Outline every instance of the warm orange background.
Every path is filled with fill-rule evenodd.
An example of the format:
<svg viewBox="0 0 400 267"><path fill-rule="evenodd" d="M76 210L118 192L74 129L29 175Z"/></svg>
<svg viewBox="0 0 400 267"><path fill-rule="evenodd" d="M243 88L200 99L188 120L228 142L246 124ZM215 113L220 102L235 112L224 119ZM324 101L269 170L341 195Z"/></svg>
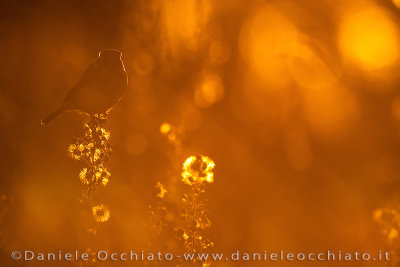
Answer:
<svg viewBox="0 0 400 267"><path fill-rule="evenodd" d="M81 186L77 175L82 166L68 157L66 149L72 137L82 135L82 126L88 119L73 113L67 113L47 128L40 127L40 119L58 105L89 63L95 61L99 51L106 48L120 49L130 79L127 93L114 109L107 124L114 152L108 168L113 173L103 199L111 209L111 219L100 227L100 246L115 251L145 249L151 234L146 226L148 207L154 197L154 186L157 181L172 185L180 180L180 165L191 154L204 154L216 161L215 182L207 186L208 205L216 251L230 252L238 250L253 252L268 250L307 251L341 250L377 252L389 246L373 218L374 209L397 206L400 166L399 141L400 113L399 74L400 38L398 1L307 1L155 0L145 1L2 1L0 9L0 49L0 145L1 149L0 194L10 198L9 211L2 224L4 241L2 257L8 259L10 250L27 249L41 251L73 250L79 246L80 211L76 208ZM160 124L167 122L179 129L179 135L171 140L160 132ZM345 264L319 262L315 266L340 266ZM364 262L350 262L348 266L370 266ZM241 266L245 263L223 263L216 266ZM295 266L301 263L283 262L279 266Z"/></svg>

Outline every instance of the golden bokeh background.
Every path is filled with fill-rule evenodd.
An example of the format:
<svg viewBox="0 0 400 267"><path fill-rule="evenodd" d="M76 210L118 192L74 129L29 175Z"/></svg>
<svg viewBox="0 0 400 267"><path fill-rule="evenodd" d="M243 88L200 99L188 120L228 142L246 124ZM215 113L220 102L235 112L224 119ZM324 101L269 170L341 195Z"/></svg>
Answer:
<svg viewBox="0 0 400 267"><path fill-rule="evenodd" d="M115 251L145 249L151 235L146 225L149 204L154 197L154 186L158 180L171 187L168 193L173 194L175 184L179 182L182 163L189 155L204 154L216 161L214 183L207 187L209 216L212 223L211 237L216 241L213 250L228 253L238 250L252 252L283 250L290 252L337 250L377 252L389 246L373 218L374 210L385 207L398 208L400 185L400 95L398 86L400 81L400 2L395 0L319 1L298 0L260 1L227 0L71 1L3 1L1 5L0 124L1 165L0 194L8 199L8 212L2 223L2 259L8 259L10 251L26 249L41 251L75 250L79 245L79 234L82 215L77 202L81 186L78 175L82 166L68 158L66 149L72 137L81 135L83 123L89 118L68 112L47 128L40 127L40 119L59 104L100 50L110 48L120 49L129 78L128 91L111 113L106 127L112 132L110 141L114 152L108 167L112 174L104 199L111 211L111 218L99 228L100 247ZM216 266L243 266L241 262L220 262ZM310 263L282 262L273 265L294 266ZM368 266L372 263L352 261L348 266ZM314 266L340 266L333 262L319 262ZM263 266L267 263L253 262L253 266Z"/></svg>

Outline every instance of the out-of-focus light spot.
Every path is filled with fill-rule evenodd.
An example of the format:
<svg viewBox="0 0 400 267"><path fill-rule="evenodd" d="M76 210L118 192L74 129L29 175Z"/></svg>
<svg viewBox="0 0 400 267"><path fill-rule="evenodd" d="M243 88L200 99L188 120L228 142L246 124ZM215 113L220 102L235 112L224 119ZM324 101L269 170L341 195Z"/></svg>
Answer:
<svg viewBox="0 0 400 267"><path fill-rule="evenodd" d="M143 154L146 150L148 146L148 140L146 136L140 133L133 133L128 136L126 140L126 145L128 152L129 152L134 155L139 155Z"/></svg>
<svg viewBox="0 0 400 267"><path fill-rule="evenodd" d="M133 66L137 74L144 76L149 74L153 71L154 67L154 60L152 56L148 53L146 52L142 52L135 58Z"/></svg>
<svg viewBox="0 0 400 267"><path fill-rule="evenodd" d="M298 42L298 36L296 28L282 15L272 7L266 5L255 12L253 17L248 20L244 25L240 35L240 46L241 54L248 63L252 70L257 74L259 79L274 87L280 87L288 84L290 80L289 74L288 76L286 59L292 54L296 47Z"/></svg>
<svg viewBox="0 0 400 267"><path fill-rule="evenodd" d="M293 78L299 85L303 87L314 88L321 88L333 85L337 80L335 75L327 64L311 49L305 45L299 45L294 53L288 62L289 69L291 74Z"/></svg>
<svg viewBox="0 0 400 267"><path fill-rule="evenodd" d="M161 12L162 19L161 21L167 44L174 55L182 47L193 50L197 50L202 27L204 26L208 20L211 9L211 1L181 0L176 0L172 1L169 0L165 1L160 1L162 8L162 14Z"/></svg>
<svg viewBox="0 0 400 267"><path fill-rule="evenodd" d="M161 124L160 128L160 132L163 134L168 134L171 130L171 125L169 123L165 122Z"/></svg>
<svg viewBox="0 0 400 267"><path fill-rule="evenodd" d="M393 4L398 8L400 8L400 0L392 0Z"/></svg>
<svg viewBox="0 0 400 267"><path fill-rule="evenodd" d="M383 212L381 209L377 209L379 210L375 210L373 214L374 220L377 221L381 220L381 219Z"/></svg>
<svg viewBox="0 0 400 267"><path fill-rule="evenodd" d="M168 140L173 141L175 141L177 138L176 134L174 132L170 132L167 137L168 137Z"/></svg>
<svg viewBox="0 0 400 267"><path fill-rule="evenodd" d="M396 229L392 228L391 228L389 233L388 235L388 239L391 240L396 239L398 236L398 231Z"/></svg>
<svg viewBox="0 0 400 267"><path fill-rule="evenodd" d="M398 59L399 52L398 47L398 28L391 18L389 13L381 8L371 5L356 8L350 8L348 12L343 15L340 25L338 39L340 48L345 57L364 68L370 70L376 70L390 66Z"/></svg>
<svg viewBox="0 0 400 267"><path fill-rule="evenodd" d="M304 128L297 126L289 125L285 132L285 146L288 162L291 168L297 171L305 170L308 166L309 167L313 160L313 154Z"/></svg>
<svg viewBox="0 0 400 267"><path fill-rule="evenodd" d="M216 75L206 75L201 84L196 90L195 92L194 101L196 105L202 108L207 108L211 106L223 98L224 90L220 77Z"/></svg>
<svg viewBox="0 0 400 267"><path fill-rule="evenodd" d="M304 103L305 115L307 120L314 131L316 133L321 137L332 137L344 132L351 126L358 115L358 104L354 95L345 88L339 85L329 87L316 89L304 89Z"/></svg>
<svg viewBox="0 0 400 267"><path fill-rule="evenodd" d="M227 62L229 59L231 54L231 50L228 44L224 42L220 41L214 41L210 46L209 53L211 62L217 64L221 64Z"/></svg>

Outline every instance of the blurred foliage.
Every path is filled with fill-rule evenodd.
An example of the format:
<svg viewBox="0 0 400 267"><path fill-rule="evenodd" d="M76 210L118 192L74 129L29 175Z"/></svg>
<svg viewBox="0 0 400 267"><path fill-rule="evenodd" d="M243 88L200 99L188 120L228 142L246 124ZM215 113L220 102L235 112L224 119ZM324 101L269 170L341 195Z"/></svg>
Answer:
<svg viewBox="0 0 400 267"><path fill-rule="evenodd" d="M389 266L395 266L393 267L399 266L400 262L400 256L399 252L400 246L399 238L400 224L400 212L396 209L384 208L386 209L378 209L374 212L373 217L375 221L379 226L381 230L383 235L386 239L388 243L387 245L390 252L390 261Z"/></svg>

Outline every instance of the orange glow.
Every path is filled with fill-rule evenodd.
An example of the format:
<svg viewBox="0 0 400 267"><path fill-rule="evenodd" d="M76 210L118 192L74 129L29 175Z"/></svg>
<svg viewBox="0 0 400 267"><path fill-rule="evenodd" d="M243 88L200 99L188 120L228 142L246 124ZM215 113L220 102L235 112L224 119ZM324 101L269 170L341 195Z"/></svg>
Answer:
<svg viewBox="0 0 400 267"><path fill-rule="evenodd" d="M223 96L224 90L221 80L217 75L206 75L200 86L196 89L194 98L194 102L195 102L197 106L204 108L210 107L211 106L217 102L220 101Z"/></svg>
<svg viewBox="0 0 400 267"><path fill-rule="evenodd" d="M184 0L169 0L165 1L161 1L162 13L163 20L162 27L163 27L167 44L172 53L176 54L180 48L185 48L191 50L197 50L199 46L200 35L202 34L202 29L208 20L211 9L210 2L208 1Z"/></svg>
<svg viewBox="0 0 400 267"><path fill-rule="evenodd" d="M399 122L400 122L400 98L397 98L393 100L391 109L393 117Z"/></svg>
<svg viewBox="0 0 400 267"><path fill-rule="evenodd" d="M398 8L400 8L400 0L392 0L393 4Z"/></svg>
<svg viewBox="0 0 400 267"><path fill-rule="evenodd" d="M353 9L349 9L342 18L339 28L339 45L344 56L353 62L368 70L375 70L390 66L397 61L399 53L398 28L388 12L381 8L371 5L366 6L360 6Z"/></svg>
<svg viewBox="0 0 400 267"><path fill-rule="evenodd" d="M220 64L224 63L228 61L231 55L231 50L229 46L230 45L225 42L221 41L216 41L211 44L209 54L210 54L210 58L212 63Z"/></svg>
<svg viewBox="0 0 400 267"><path fill-rule="evenodd" d="M311 146L309 142L308 137L303 127L299 126L289 126L284 135L286 153L289 165L294 170L299 171L307 169L311 164L313 160L313 154L311 148Z"/></svg>
<svg viewBox="0 0 400 267"><path fill-rule="evenodd" d="M136 72L137 73L140 75L144 76L149 74L153 71L154 67L154 60L152 56L149 53L145 52L141 52L134 61L134 63L133 65Z"/></svg>
<svg viewBox="0 0 400 267"><path fill-rule="evenodd" d="M160 131L162 134L166 134L170 132L171 130L171 125L169 123L165 122L163 123L162 123L160 127Z"/></svg>
<svg viewBox="0 0 400 267"><path fill-rule="evenodd" d="M283 16L276 10L270 6L266 5L257 10L252 17L250 17L242 29L240 39L240 44L241 54L248 63L253 71L258 74L258 78L265 82L274 86L281 86L289 82L289 77L286 71L286 60L296 49L298 42L298 34L296 28Z"/></svg>
<svg viewBox="0 0 400 267"><path fill-rule="evenodd" d="M299 44L296 50L294 50L290 58L288 63L289 69L293 79L301 86L307 88L322 88L331 86L338 81L337 77L329 65L325 62L309 47L305 44Z"/></svg>
<svg viewBox="0 0 400 267"><path fill-rule="evenodd" d="M344 132L349 129L358 116L358 104L356 99L350 90L347 89L340 85L336 85L330 87L314 89L307 89L303 90L304 96L304 109L306 118L313 130L322 137L331 137Z"/></svg>
<svg viewBox="0 0 400 267"><path fill-rule="evenodd" d="M148 146L148 140L146 136L144 134L140 133L134 133L127 137L126 144L127 149L130 153L134 155L138 155L143 154L146 150Z"/></svg>
<svg viewBox="0 0 400 267"><path fill-rule="evenodd" d="M223 253L225 257L232 252L337 252L369 252L373 258L378 251L390 250L393 266L400 266L400 0L256 0L234 1L230 0L70 1L41 0L31 4L26 1L3 1L0 28L2 33L0 75L0 138L2 150L0 188L0 266L12 266L24 262L11 260L9 252L27 249L37 252L88 252L92 255L101 250L116 252L158 252L182 255L186 251ZM227 261L223 258L221 262L131 262L126 265L170 266L307 266L308 261L297 260L273 263L269 261ZM100 115L66 112L46 128L40 127L40 119L49 114L58 115L70 101L63 101L66 95L77 96L69 108L74 109L84 102L94 108L108 101L109 113ZM318 261L314 265L323 267L347 265L357 267L370 265L362 260L357 262ZM96 263L105 267L125 264L110 259ZM127 80L128 84L123 96L114 94ZM70 266L70 262L57 260L56 267ZM379 267L387 262L375 262Z"/></svg>
<svg viewBox="0 0 400 267"><path fill-rule="evenodd" d="M392 240L398 238L398 234L397 230L392 228L391 230L390 228L390 231L388 235L389 240Z"/></svg>

